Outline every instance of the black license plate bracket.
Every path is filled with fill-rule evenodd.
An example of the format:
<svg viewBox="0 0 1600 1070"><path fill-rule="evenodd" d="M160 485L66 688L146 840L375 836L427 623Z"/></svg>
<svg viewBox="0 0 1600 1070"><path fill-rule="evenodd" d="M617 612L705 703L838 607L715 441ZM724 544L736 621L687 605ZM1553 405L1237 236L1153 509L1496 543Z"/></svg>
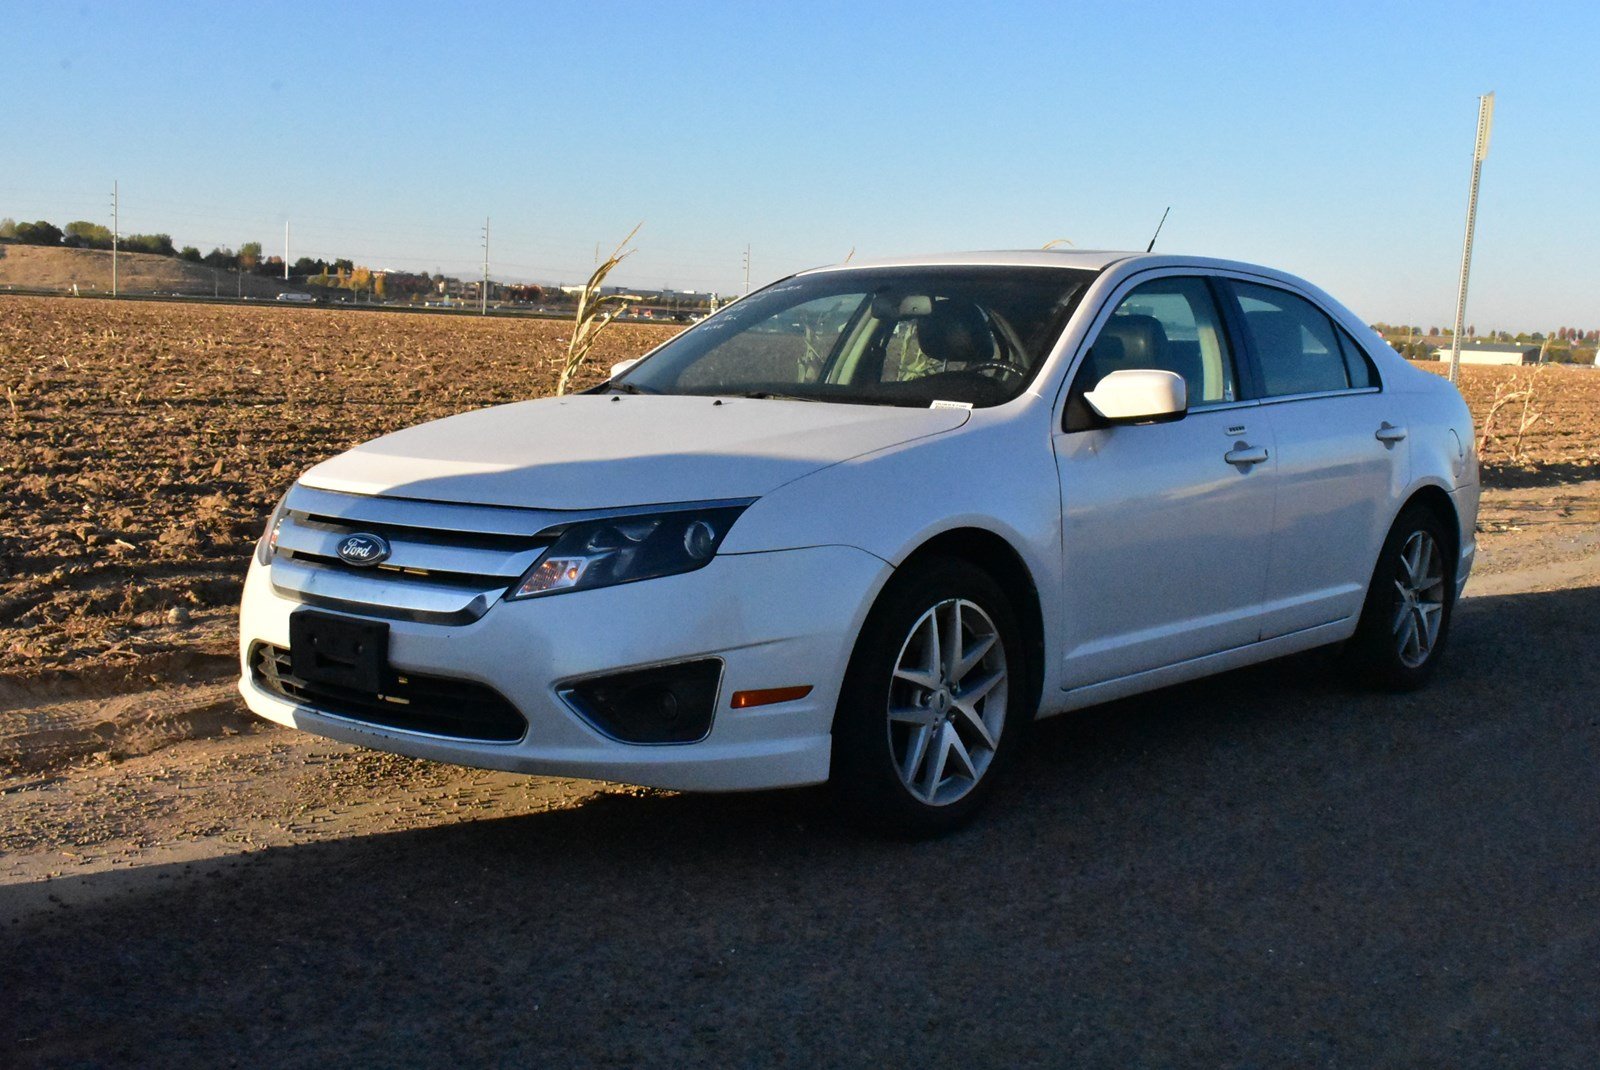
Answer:
<svg viewBox="0 0 1600 1070"><path fill-rule="evenodd" d="M383 622L358 620L334 615L301 610L291 614L289 624L291 670L295 676L307 682L342 687L374 694L382 691L388 665L389 624Z"/></svg>

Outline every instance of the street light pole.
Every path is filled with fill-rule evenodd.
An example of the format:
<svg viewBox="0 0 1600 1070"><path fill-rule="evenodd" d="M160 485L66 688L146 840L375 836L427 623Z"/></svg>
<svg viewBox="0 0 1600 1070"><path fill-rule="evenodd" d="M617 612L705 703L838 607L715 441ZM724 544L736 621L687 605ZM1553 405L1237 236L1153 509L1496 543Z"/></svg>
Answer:
<svg viewBox="0 0 1600 1070"><path fill-rule="evenodd" d="M1468 282L1475 230L1475 223L1482 165L1488 151L1494 106L1494 93L1490 92L1479 97L1479 111L1465 235L1459 281L1458 297L1452 341L1449 378L1452 384L1459 384L1461 338L1464 326Z"/></svg>

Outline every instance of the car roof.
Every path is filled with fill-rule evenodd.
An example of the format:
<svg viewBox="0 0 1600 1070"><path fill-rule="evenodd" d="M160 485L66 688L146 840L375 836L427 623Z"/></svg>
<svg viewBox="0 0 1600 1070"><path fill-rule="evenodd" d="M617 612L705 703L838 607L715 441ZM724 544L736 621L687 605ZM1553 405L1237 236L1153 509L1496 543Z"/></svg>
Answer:
<svg viewBox="0 0 1600 1070"><path fill-rule="evenodd" d="M1272 277L1294 278L1281 271L1254 264L1214 258L1173 254L1110 250L1037 249L960 252L857 260L809 269L798 274L828 271L925 266L988 266L1053 267L1098 271L1120 263L1130 270L1169 267L1192 267L1235 270Z"/></svg>

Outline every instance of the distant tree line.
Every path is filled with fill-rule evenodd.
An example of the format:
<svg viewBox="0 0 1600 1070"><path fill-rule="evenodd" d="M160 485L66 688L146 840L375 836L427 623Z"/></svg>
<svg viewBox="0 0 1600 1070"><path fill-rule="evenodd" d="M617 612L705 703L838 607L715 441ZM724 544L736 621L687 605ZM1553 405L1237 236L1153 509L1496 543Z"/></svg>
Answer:
<svg viewBox="0 0 1600 1070"><path fill-rule="evenodd" d="M345 258L328 259L301 257L290 265L289 276L312 288L348 291L380 298L416 299L436 294L457 297L468 291L476 292L475 285L439 274L374 271ZM245 242L237 250L219 246L204 254L192 244L176 248L169 234L134 234L122 236L116 245L120 250L174 257L221 271L249 273L280 279L284 274L284 258L264 255L261 242ZM0 240L31 245L110 250L114 244L110 228L84 220L74 221L61 228L43 220L20 223L8 218L0 220ZM568 300L564 292L531 284L491 284L491 297L522 303Z"/></svg>
<svg viewBox="0 0 1600 1070"><path fill-rule="evenodd" d="M113 246L113 235L107 227L87 221L72 221L62 229L44 220L18 223L8 218L0 221L0 240L10 240L22 244L110 250ZM119 248L129 251L172 256L177 254L169 234L131 234L120 238Z"/></svg>
<svg viewBox="0 0 1600 1070"><path fill-rule="evenodd" d="M1462 332L1466 340L1541 347L1542 360L1551 363L1593 364L1596 359L1596 348L1600 343L1600 330L1563 327L1547 332L1525 332L1493 331L1479 338L1475 327L1469 326ZM1431 326L1425 330L1420 326L1379 323L1372 325L1396 351L1409 359L1432 360L1435 351L1448 345L1455 334L1452 328Z"/></svg>

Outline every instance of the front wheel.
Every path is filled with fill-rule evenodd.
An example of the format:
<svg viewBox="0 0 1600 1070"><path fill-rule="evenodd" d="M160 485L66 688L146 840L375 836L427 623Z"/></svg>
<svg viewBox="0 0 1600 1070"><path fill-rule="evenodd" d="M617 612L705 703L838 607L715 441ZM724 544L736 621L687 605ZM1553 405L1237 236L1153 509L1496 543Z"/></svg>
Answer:
<svg viewBox="0 0 1600 1070"><path fill-rule="evenodd" d="M1446 645L1455 598L1455 572L1444 525L1434 511L1414 504L1402 512L1384 543L1356 632L1346 648L1346 662L1369 683L1388 690L1410 690L1422 686L1432 675Z"/></svg>
<svg viewBox="0 0 1600 1070"><path fill-rule="evenodd" d="M900 834L934 835L957 827L979 807L1016 748L1028 720L1025 654L1012 608L1002 589L987 573L959 559L941 559L916 565L892 581L869 616L850 663L835 720L831 785L852 819Z"/></svg>

